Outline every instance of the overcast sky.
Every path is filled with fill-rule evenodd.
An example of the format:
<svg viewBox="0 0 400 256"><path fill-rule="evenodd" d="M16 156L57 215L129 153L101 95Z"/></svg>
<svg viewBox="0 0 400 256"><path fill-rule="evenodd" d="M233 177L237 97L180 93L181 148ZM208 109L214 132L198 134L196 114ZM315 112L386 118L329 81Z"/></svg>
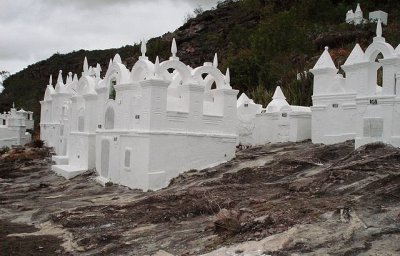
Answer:
<svg viewBox="0 0 400 256"><path fill-rule="evenodd" d="M41 60L46 59L56 52L65 53L81 49L100 49L115 48L139 42L143 38L147 39L161 35L169 31L173 31L183 24L184 17L200 5L204 9L209 9L217 4L218 0L88 0L0 0L0 69L15 73L29 65Z"/></svg>

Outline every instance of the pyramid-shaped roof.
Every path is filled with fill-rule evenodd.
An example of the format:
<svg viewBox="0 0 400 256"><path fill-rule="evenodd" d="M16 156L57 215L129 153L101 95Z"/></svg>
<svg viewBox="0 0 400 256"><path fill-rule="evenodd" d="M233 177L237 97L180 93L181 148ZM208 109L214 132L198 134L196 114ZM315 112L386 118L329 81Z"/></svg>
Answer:
<svg viewBox="0 0 400 256"><path fill-rule="evenodd" d="M284 95L280 86L277 86L273 96L272 98L275 99L286 99L286 97Z"/></svg>
<svg viewBox="0 0 400 256"><path fill-rule="evenodd" d="M328 46L327 48L326 46L324 51L317 62L314 67L314 69L336 69L336 67L331 57L331 56L328 51Z"/></svg>
<svg viewBox="0 0 400 256"><path fill-rule="evenodd" d="M267 112L279 112L283 106L289 106L289 104L286 100L286 98L283 93L279 85L277 87L273 96L273 100L270 102L266 108Z"/></svg>
<svg viewBox="0 0 400 256"><path fill-rule="evenodd" d="M353 49L346 61L344 65L350 65L363 62L365 61L365 56L364 52L360 46L361 45L357 44L356 45Z"/></svg>

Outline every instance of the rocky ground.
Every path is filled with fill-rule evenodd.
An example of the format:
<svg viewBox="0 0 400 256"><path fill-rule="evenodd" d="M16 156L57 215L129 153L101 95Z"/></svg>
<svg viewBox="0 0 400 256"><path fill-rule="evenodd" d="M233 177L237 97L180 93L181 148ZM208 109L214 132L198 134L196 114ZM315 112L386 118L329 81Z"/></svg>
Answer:
<svg viewBox="0 0 400 256"><path fill-rule="evenodd" d="M217 167L199 171L192 170L173 180L168 188L159 191L146 193L115 185L103 187L95 183L93 172L68 181L50 172L50 155L48 149L22 148L0 153L0 255L169 255L296 255L400 255L400 150L381 144L371 144L354 151L352 142L328 146L306 143L294 143L272 144L239 151L235 159Z"/></svg>

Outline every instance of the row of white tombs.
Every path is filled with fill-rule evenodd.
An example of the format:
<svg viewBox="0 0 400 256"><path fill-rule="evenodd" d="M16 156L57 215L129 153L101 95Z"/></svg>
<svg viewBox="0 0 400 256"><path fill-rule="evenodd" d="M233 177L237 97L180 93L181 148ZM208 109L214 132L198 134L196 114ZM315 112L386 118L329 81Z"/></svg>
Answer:
<svg viewBox="0 0 400 256"><path fill-rule="evenodd" d="M32 136L30 132L32 132L34 128L33 112L22 110L24 109L16 110L14 103L13 106L8 112L0 113L0 148L6 147L10 147L18 145L23 145L31 142Z"/></svg>
<svg viewBox="0 0 400 256"><path fill-rule="evenodd" d="M379 140L400 148L400 66L400 47L394 48L385 42L381 32L381 25L378 21L377 36L365 52L357 44L342 68L347 76L339 74L327 47L311 72L314 76L313 107L289 106L281 89L277 87L271 103L264 109L243 94L237 99L238 91L230 87L229 69L225 75L217 68L218 62L216 56L213 62L194 69L182 63L176 55L176 44L174 39L171 58L159 64L158 57L154 64L145 56L146 46L142 43L142 55L130 71L124 66L118 54L111 60L105 78L100 77L100 66L89 67L85 58L82 75L80 79L70 73L64 85L61 71L54 89L50 78L41 107L41 118L40 125L41 137L48 146L54 147L56 154L52 159L57 163L51 167L57 174L70 178L94 168L98 174L97 180L102 183L110 182L144 190L164 188L172 178L189 169L203 169L228 161L234 157L237 145L260 145L270 142L304 141L311 138L314 143L332 144L354 139L356 147ZM383 66L383 86L377 86L377 70ZM380 52L384 58L376 60Z"/></svg>

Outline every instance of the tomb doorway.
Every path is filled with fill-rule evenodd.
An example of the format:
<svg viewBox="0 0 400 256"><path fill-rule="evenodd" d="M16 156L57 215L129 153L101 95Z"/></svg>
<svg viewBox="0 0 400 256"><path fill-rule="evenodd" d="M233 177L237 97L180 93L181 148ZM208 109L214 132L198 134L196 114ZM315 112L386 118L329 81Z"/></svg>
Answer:
<svg viewBox="0 0 400 256"><path fill-rule="evenodd" d="M101 174L100 172L101 177L106 178L108 178L109 174L110 160L110 141L107 139L103 139L101 143Z"/></svg>

